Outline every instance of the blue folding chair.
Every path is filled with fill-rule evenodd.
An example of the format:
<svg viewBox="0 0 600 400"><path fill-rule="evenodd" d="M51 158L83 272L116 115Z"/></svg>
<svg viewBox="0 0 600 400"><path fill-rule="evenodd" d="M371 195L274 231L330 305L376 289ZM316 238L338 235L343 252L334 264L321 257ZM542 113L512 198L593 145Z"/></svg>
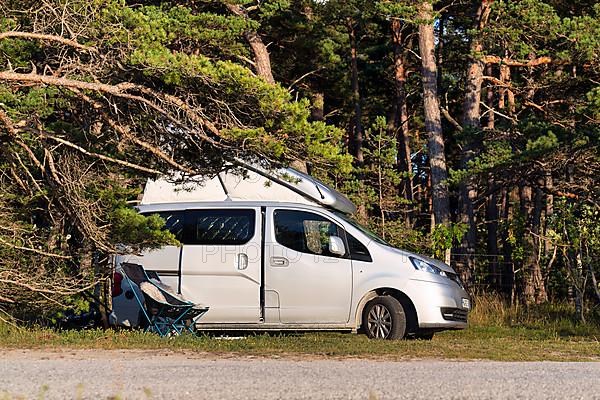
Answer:
<svg viewBox="0 0 600 400"><path fill-rule="evenodd" d="M186 331L195 333L196 321L210 309L208 307L188 301L173 291L169 286L162 283L158 278L150 278L142 266L138 264L122 263L121 267L127 280L138 286L143 297L141 299L136 290L132 291L148 323L147 331L158 333L162 337L179 335Z"/></svg>

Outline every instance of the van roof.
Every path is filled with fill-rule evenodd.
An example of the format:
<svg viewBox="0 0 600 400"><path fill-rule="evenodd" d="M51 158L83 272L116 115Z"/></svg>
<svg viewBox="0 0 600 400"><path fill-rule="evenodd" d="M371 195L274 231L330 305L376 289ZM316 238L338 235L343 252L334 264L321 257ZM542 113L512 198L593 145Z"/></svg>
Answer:
<svg viewBox="0 0 600 400"><path fill-rule="evenodd" d="M321 205L315 204L273 201L224 201L206 202L184 202L162 203L140 205L136 208L142 213L150 213L168 211L176 211L200 209L216 209L256 207L273 207L296 208L311 210L317 210L325 208Z"/></svg>
<svg viewBox="0 0 600 400"><path fill-rule="evenodd" d="M164 177L154 180L148 180L140 205L140 211L145 206L162 204L185 203L192 207L202 203L235 202L252 202L247 204L260 205L269 203L280 203L318 205L334 209L346 214L352 214L356 211L356 207L352 202L339 192L315 178L291 168L283 168L278 170L270 171L251 165L244 165L243 169L230 170L223 172L212 178L196 177L184 183L178 183L178 177Z"/></svg>

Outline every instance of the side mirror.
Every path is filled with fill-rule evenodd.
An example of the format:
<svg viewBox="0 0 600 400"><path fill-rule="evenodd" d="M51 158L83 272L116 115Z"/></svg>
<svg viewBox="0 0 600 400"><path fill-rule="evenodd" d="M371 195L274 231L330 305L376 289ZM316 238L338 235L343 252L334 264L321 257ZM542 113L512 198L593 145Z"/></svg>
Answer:
<svg viewBox="0 0 600 400"><path fill-rule="evenodd" d="M329 252L336 255L343 256L346 252L344 242L341 237L335 236L331 236L329 239Z"/></svg>

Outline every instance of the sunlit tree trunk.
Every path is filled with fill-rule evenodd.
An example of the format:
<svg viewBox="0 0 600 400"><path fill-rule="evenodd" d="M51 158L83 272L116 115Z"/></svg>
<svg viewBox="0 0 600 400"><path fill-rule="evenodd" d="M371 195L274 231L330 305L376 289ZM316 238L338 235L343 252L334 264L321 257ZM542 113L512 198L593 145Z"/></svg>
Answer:
<svg viewBox="0 0 600 400"><path fill-rule="evenodd" d="M411 176L412 172L412 168L408 111L406 99L406 51L402 31L403 28L402 23L398 18L392 21L392 31L394 47L394 74L396 90L396 103L395 105L396 115L394 119L397 131L398 167L400 172L407 173L408 177L402 179L404 198L410 201L413 201L413 184Z"/></svg>
<svg viewBox="0 0 600 400"><path fill-rule="evenodd" d="M502 283L498 267L498 226L499 212L497 203L498 201L498 186L491 176L488 180L488 186L490 193L487 197L486 202L485 221L487 232L486 248L487 252L487 258L489 269L490 278L488 281L492 286L496 290L501 287Z"/></svg>
<svg viewBox="0 0 600 400"><path fill-rule="evenodd" d="M532 188L528 185L521 185L519 193L521 208L521 215L524 220L524 226L529 227L530 232L524 231L523 244L526 254L523 261L522 282L524 300L527 304L540 303L547 301L547 294L543 279L539 257L540 247L539 235L540 229L541 203L541 191L537 189L534 197Z"/></svg>
<svg viewBox="0 0 600 400"><path fill-rule="evenodd" d="M325 101L324 98L324 94L321 90L320 92L313 93L311 101L311 120L316 121L325 121L324 112L324 105Z"/></svg>
<svg viewBox="0 0 600 400"><path fill-rule="evenodd" d="M256 74L270 83L275 83L275 82L272 72L270 57L267 48L259 34L253 30L249 30L244 33L245 40L249 43L254 55L254 66ZM226 4L226 7L234 14L244 18L249 19L247 10L242 6L238 4Z"/></svg>
<svg viewBox="0 0 600 400"><path fill-rule="evenodd" d="M449 199L447 181L448 177L440 112L437 94L437 67L435 57L435 41L433 23L433 10L431 2L421 2L419 8L419 18L422 22L419 26L419 45L422 68L423 98L424 104L425 126L428 137L428 146L432 195L432 211L435 224L442 224L447 225L449 221ZM448 262L449 253L445 258Z"/></svg>
<svg viewBox="0 0 600 400"><path fill-rule="evenodd" d="M470 60L467 67L462 121L463 132L466 136L466 140L461 157L461 168L466 169L469 163L477 154L481 148L480 139L481 124L480 119L481 114L480 109L483 75L485 65L481 58L483 49L483 45L480 39L479 35L486 25L492 1L488 0L483 0L478 7L474 20L476 32L470 42ZM461 222L467 225L467 231L463 239L460 249L462 264L470 274L474 269L474 258L477 242L477 229L473 202L477 199L477 189L472 179L468 178L461 183L459 188L460 196L460 204Z"/></svg>
<svg viewBox="0 0 600 400"><path fill-rule="evenodd" d="M491 193L487 196L486 203L486 225L487 233L486 248L488 257L490 278L489 281L493 289L501 292L504 284L503 275L499 262L499 248L498 244L499 236L499 227L500 209L498 205L500 187L496 182L493 176L490 176L488 180L488 189ZM493 111L495 105L494 86L490 85L486 89L486 103L488 108L486 122L486 129L491 130L495 130L495 115ZM493 76L493 68L491 64L487 64L485 72L486 76Z"/></svg>
<svg viewBox="0 0 600 400"><path fill-rule="evenodd" d="M502 268L502 288L511 305L515 305L516 295L515 264L513 257L513 253L514 247L512 243L512 239L515 235L514 228L505 223L501 235L503 259ZM503 191L502 214L502 218L505 222L514 220L515 213L514 208L518 205L519 199L518 188L507 188Z"/></svg>

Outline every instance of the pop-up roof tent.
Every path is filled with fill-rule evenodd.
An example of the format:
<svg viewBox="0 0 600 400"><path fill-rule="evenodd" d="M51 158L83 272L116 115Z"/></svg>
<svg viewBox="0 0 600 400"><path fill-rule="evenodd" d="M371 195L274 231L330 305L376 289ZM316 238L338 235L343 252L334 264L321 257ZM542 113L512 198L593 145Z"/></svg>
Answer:
<svg viewBox="0 0 600 400"><path fill-rule="evenodd" d="M352 214L356 211L356 207L348 198L324 183L308 175L291 168L282 168L271 172L257 166L243 165L244 173L223 172L211 179L207 179L200 183L177 184L166 178L161 178L147 182L140 205L180 202L250 201L265 201L288 202L321 205L348 214Z"/></svg>

